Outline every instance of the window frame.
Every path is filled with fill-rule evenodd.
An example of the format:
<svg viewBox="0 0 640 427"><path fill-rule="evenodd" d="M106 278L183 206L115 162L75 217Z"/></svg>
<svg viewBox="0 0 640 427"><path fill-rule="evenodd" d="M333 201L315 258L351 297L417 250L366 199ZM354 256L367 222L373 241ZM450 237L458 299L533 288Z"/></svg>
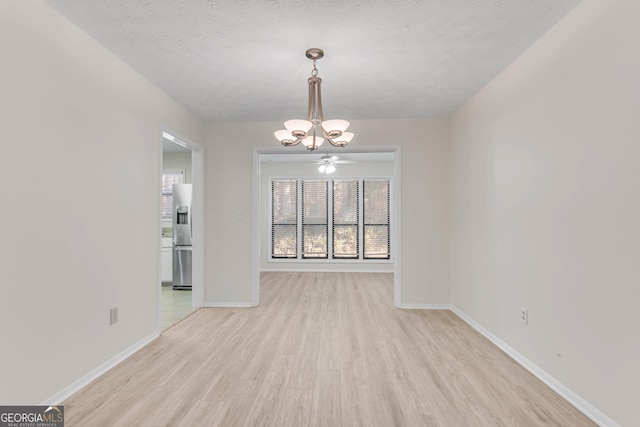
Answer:
<svg viewBox="0 0 640 427"><path fill-rule="evenodd" d="M330 222L331 226L331 249L330 253L333 260L360 260L362 253L362 216L362 211L361 207L362 201L362 194L361 189L364 179L360 178L343 177L328 180L331 184L331 218ZM343 222L336 224L335 220L336 214L336 204L335 202L336 182L355 182L356 202L356 219L355 223ZM335 245L336 225L338 228L347 227L355 227L356 239L356 256L337 256L335 250Z"/></svg>
<svg viewBox="0 0 640 427"><path fill-rule="evenodd" d="M268 178L269 194L267 198L269 215L267 227L268 243L268 252L266 257L267 263L280 263L284 262L301 263L324 263L347 264L351 263L366 264L390 264L394 262L393 226L394 218L393 208L394 186L394 179L390 176L325 177L321 179L317 176L274 176ZM302 253L303 246L302 223L302 184L303 180L314 181L327 181L328 217L328 237L327 248L328 256L323 258L303 258ZM383 180L388 181L389 185L388 205L389 209L389 258L364 258L364 191L363 187L366 180ZM358 257L349 258L343 257L333 258L333 203L334 182L342 180L358 180ZM297 180L297 230L296 237L297 253L295 258L273 257L273 233L272 229L273 221L273 199L272 190L274 180Z"/></svg>
<svg viewBox="0 0 640 427"><path fill-rule="evenodd" d="M269 244L269 260L275 260L286 261L298 259L301 253L300 238L300 211L301 207L300 194L300 181L295 178L280 178L278 179L270 179L269 182ZM274 209L273 198L274 182L276 181L295 181L295 223L291 224L284 224L282 223L274 224ZM274 225L290 227L294 229L294 235L296 243L294 256L287 255L279 256L274 256L274 243L273 239L274 233Z"/></svg>
<svg viewBox="0 0 640 427"><path fill-rule="evenodd" d="M362 189L362 246L363 244L362 253L363 258L368 260L375 259L381 259L385 260L390 258L391 254L391 181L384 179L376 179L368 178L361 181ZM387 186L386 223L375 223L366 221L366 216L367 216L365 199L366 187L365 182L386 182ZM386 227L387 245L387 256L367 256L367 227Z"/></svg>
<svg viewBox="0 0 640 427"><path fill-rule="evenodd" d="M319 178L313 179L302 179L297 181L300 189L298 193L302 203L301 209L298 213L298 221L301 226L301 231L299 235L301 246L300 254L302 259L306 260L315 259L328 259L330 252L330 244L329 229L331 221L329 213L329 197L330 193L329 186L330 180ZM307 216L305 190L307 183L324 183L324 215L325 223L311 221L312 216ZM324 254L317 255L313 252L307 251L305 247L307 230L313 230L324 226ZM313 189L310 191L317 191L317 189Z"/></svg>

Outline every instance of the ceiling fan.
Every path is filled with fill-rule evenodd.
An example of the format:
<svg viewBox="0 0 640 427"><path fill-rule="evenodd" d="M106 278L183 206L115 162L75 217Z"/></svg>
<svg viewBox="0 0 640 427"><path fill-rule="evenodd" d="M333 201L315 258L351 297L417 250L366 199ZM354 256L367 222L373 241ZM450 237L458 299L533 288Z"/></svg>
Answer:
<svg viewBox="0 0 640 427"><path fill-rule="evenodd" d="M322 173L329 174L335 172L337 164L345 164L354 163L353 161L340 159L338 156L334 155L325 154L317 161L313 165L319 165L318 170Z"/></svg>

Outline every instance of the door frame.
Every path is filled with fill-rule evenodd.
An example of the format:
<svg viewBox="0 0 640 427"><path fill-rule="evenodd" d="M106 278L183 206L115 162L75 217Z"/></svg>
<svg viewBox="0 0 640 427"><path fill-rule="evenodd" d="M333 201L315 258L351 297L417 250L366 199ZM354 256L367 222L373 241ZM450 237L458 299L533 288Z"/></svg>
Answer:
<svg viewBox="0 0 640 427"><path fill-rule="evenodd" d="M402 270L401 265L402 252L401 242L402 232L401 225L402 217L401 146L396 144L391 146L366 146L354 148L344 151L350 153L394 153L394 167L392 201L391 249L394 254L393 270L394 274L394 305L399 308L402 306ZM265 243L261 241L261 220L260 198L265 196L260 194L261 185L261 156L268 154L283 154L290 153L290 150L259 147L253 147L252 168L253 173L252 188L252 261L251 288L251 306L258 306L260 302L260 258L262 247Z"/></svg>
<svg viewBox="0 0 640 427"><path fill-rule="evenodd" d="M192 194L192 228L193 232L192 253L192 304L194 308L204 307L205 260L205 193L204 188L205 184L204 173L204 147L192 141L167 127L162 127L160 139L160 162L159 166L160 188L162 175L164 153L163 148L163 139L167 139L191 151L193 193ZM157 320L158 330L161 331L161 292L158 293ZM162 222L161 207L158 206L158 219L159 229L162 230ZM161 245L158 245L158 257L161 261L162 251Z"/></svg>

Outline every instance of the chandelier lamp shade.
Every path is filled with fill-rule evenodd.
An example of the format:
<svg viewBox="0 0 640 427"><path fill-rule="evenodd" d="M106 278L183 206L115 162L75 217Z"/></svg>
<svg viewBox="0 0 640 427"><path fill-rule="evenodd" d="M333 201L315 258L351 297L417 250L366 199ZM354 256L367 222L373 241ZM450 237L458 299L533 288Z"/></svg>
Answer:
<svg viewBox="0 0 640 427"><path fill-rule="evenodd" d="M301 143L310 151L318 149L323 143L325 138L333 147L344 147L350 142L354 135L346 131L350 124L348 121L339 119L325 120L322 107L321 86L322 81L318 74L316 66L316 61L324 56L323 50L316 48L306 50L306 56L313 61L313 69L308 81L309 95L307 120L297 119L288 120L284 123L285 129L274 132L275 137L286 147L295 146Z"/></svg>

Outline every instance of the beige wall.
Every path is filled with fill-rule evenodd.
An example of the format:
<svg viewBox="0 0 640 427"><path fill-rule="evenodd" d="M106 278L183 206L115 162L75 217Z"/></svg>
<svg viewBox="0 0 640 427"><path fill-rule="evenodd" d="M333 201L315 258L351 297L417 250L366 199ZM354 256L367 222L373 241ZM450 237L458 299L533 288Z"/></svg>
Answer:
<svg viewBox="0 0 640 427"><path fill-rule="evenodd" d="M2 169L4 180L0 221L3 231L0 249L0 324L2 328L2 350L0 354L0 404L39 404L126 349L157 332L159 275L159 219L161 130L164 125L196 141L201 140L201 122L43 2L10 0L0 2L0 51L3 55L0 76L0 101ZM119 323L109 327L109 308L119 306Z"/></svg>
<svg viewBox="0 0 640 427"><path fill-rule="evenodd" d="M638 420L637 400L640 381L640 202L638 187L640 180L640 83L640 3L634 0L616 1L585 0L451 118L451 243L451 303L622 426L636 425ZM521 305L529 309L529 326L520 324L519 312Z"/></svg>
<svg viewBox="0 0 640 427"><path fill-rule="evenodd" d="M442 304L448 302L448 228L447 167L448 161L447 140L447 122L443 119L407 119L379 121L353 121L351 128L356 135L352 144L360 147L401 146L402 214L402 304ZM205 162L207 198L206 203L206 279L205 302L251 302L251 260L252 246L251 225L253 165L252 158L254 147L279 148L273 134L283 124L275 122L244 122L240 123L211 123L207 125L207 134ZM244 220L238 221L235 216L238 210L244 211Z"/></svg>

